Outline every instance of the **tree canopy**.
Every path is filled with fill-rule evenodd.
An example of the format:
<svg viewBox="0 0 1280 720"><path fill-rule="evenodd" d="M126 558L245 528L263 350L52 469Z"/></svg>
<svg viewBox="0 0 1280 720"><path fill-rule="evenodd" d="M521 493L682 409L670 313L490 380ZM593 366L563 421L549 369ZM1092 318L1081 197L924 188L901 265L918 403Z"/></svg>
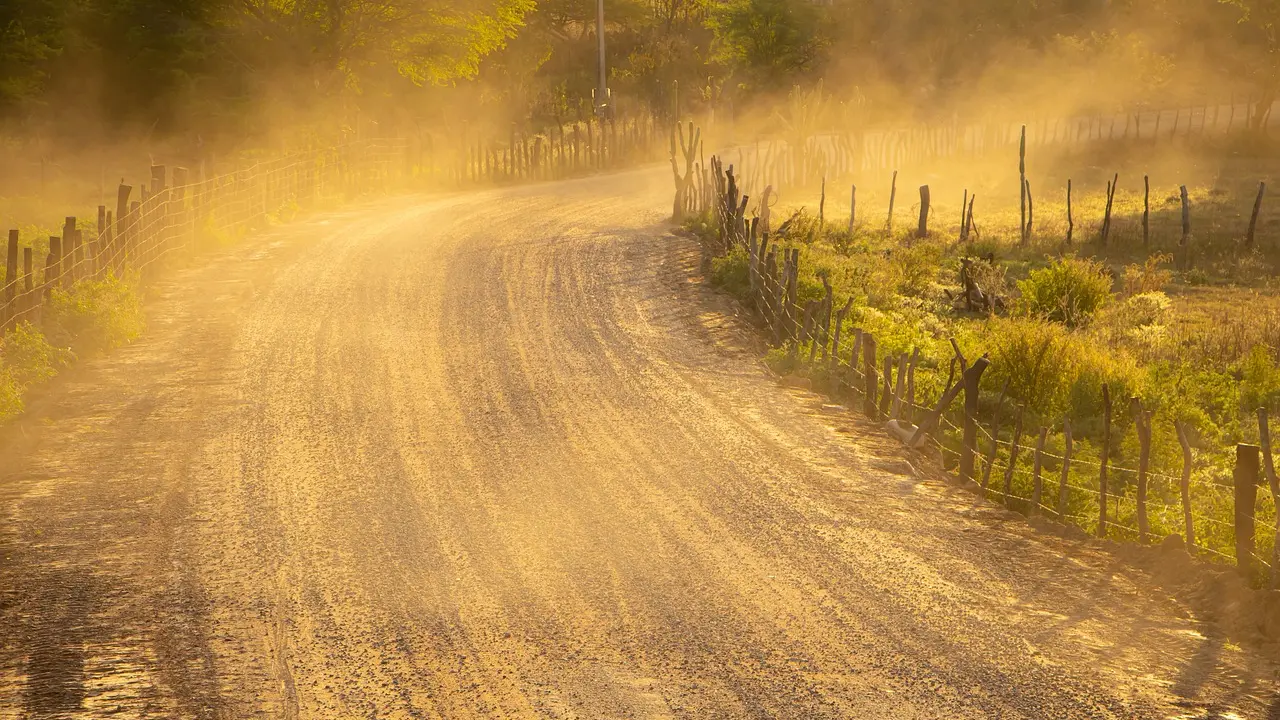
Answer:
<svg viewBox="0 0 1280 720"><path fill-rule="evenodd" d="M245 135L316 117L345 122L358 115L447 123L539 123L576 114L589 105L597 68L594 0L10 0L0 5L0 117L12 131L186 133ZM660 114L702 106L746 112L754 100L785 98L795 86L812 87L820 82L861 116L1039 112L1056 102L1063 110L1148 104L1229 92L1274 98L1280 87L1280 4L1273 0L663 0L606 0L609 81L619 107L642 107Z"/></svg>

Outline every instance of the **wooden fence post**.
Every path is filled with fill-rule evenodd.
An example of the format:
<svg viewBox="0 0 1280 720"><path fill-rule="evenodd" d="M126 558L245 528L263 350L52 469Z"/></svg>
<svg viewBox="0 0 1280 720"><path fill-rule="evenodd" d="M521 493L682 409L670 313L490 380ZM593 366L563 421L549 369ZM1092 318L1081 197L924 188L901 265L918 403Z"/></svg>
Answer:
<svg viewBox="0 0 1280 720"><path fill-rule="evenodd" d="M966 363L959 351L958 344L952 339L952 345L961 364L961 382L964 394L964 403L963 444L960 460L961 477L970 481L975 480L975 458L977 451L977 436L978 432L977 417L980 379L988 364L984 357L975 362L973 368L965 368Z"/></svg>
<svg viewBox="0 0 1280 720"><path fill-rule="evenodd" d="M881 393L879 402L878 415L879 420L888 418L893 400L893 389L892 385L893 375L893 359L887 352L883 361L883 372Z"/></svg>
<svg viewBox="0 0 1280 720"><path fill-rule="evenodd" d="M893 214L896 195L896 180L898 175L898 171L894 170L892 175L891 186L891 192L889 200L886 228L887 232L891 234L893 227Z"/></svg>
<svg viewBox="0 0 1280 720"><path fill-rule="evenodd" d="M824 174L821 180L820 199L818 213L818 232L820 235L825 227L825 220L824 216L825 210L825 190L826 178Z"/></svg>
<svg viewBox="0 0 1280 720"><path fill-rule="evenodd" d="M971 236L974 223L974 207L976 199L976 192L969 196L968 207L965 217L964 237L967 241Z"/></svg>
<svg viewBox="0 0 1280 720"><path fill-rule="evenodd" d="M907 384L905 409L904 416L908 422L914 423L916 419L915 404L915 371L920 352L918 347L915 347L911 355L907 367Z"/></svg>
<svg viewBox="0 0 1280 720"><path fill-rule="evenodd" d="M840 390L838 376L836 372L843 329L844 320L852 308L855 299L851 296L835 315L835 326L831 341L831 349L829 359L829 374L836 384L834 389L837 393Z"/></svg>
<svg viewBox="0 0 1280 720"><path fill-rule="evenodd" d="M889 419L901 421L906 389L906 377L909 357L904 353L898 356L896 377L889 415ZM887 367L892 367L892 362L886 361Z"/></svg>
<svg viewBox="0 0 1280 720"><path fill-rule="evenodd" d="M1151 448L1151 427L1152 411L1144 409L1139 397L1133 397L1130 402L1131 410L1139 440L1140 450L1137 483L1137 515L1140 543L1148 542L1149 526L1147 507L1148 479L1148 472Z"/></svg>
<svg viewBox="0 0 1280 720"><path fill-rule="evenodd" d="M1191 233L1190 214L1188 192L1185 184L1179 187L1180 192L1181 208L1182 233L1180 243L1181 247L1186 247Z"/></svg>
<svg viewBox="0 0 1280 720"><path fill-rule="evenodd" d="M1246 242L1246 247L1252 251L1255 243L1255 231L1266 188L1266 182L1259 182L1258 189L1252 211L1247 233Z"/></svg>
<svg viewBox="0 0 1280 720"><path fill-rule="evenodd" d="M860 352L863 346L863 330L859 328L854 328L854 338L850 353L847 385L851 389L856 389L855 380L860 356Z"/></svg>
<svg viewBox="0 0 1280 720"><path fill-rule="evenodd" d="M999 397L996 403L992 421L991 440L989 451L985 460L981 482L981 487L985 491L988 486L995 459L998 453L999 437L1001 422L1001 415L1010 380L1006 378Z"/></svg>
<svg viewBox="0 0 1280 720"><path fill-rule="evenodd" d="M873 420L878 418L876 398L877 387L876 342L874 336L869 333L863 333L863 350L865 381L864 396L864 413Z"/></svg>
<svg viewBox="0 0 1280 720"><path fill-rule="evenodd" d="M1108 183L1107 197L1105 206L1104 219L1101 230L1100 237L1100 244L1105 247L1108 243L1114 199L1118 184L1118 173L1116 173L1113 180Z"/></svg>
<svg viewBox="0 0 1280 720"><path fill-rule="evenodd" d="M48 245L49 249L46 258L44 275L42 280L44 300L49 300L53 289L58 286L61 274L62 239L51 235Z"/></svg>
<svg viewBox="0 0 1280 720"><path fill-rule="evenodd" d="M1102 383L1103 407L1103 435L1100 453L1099 498L1099 512L1098 537L1106 538L1108 517L1107 510L1108 480L1107 476L1111 426L1111 416L1112 408L1108 383Z"/></svg>
<svg viewBox="0 0 1280 720"><path fill-rule="evenodd" d="M1029 241L1033 233L1034 217L1034 204L1029 179L1025 184L1026 206L1026 223L1024 232Z"/></svg>
<svg viewBox="0 0 1280 720"><path fill-rule="evenodd" d="M1025 406L1019 404L1015 418L1015 428L1010 450L1009 461L1004 475L1003 496L1003 503L1007 508L1012 495L1012 479L1015 471L1018 453L1020 449L1020 442L1023 424L1023 418Z"/></svg>
<svg viewBox="0 0 1280 720"><path fill-rule="evenodd" d="M75 259L74 255L77 221L75 217L66 217L64 222L61 246L61 256L59 264L59 278L63 287L68 289L75 283Z"/></svg>
<svg viewBox="0 0 1280 720"><path fill-rule="evenodd" d="M928 218L930 207L930 190L928 185L923 185L919 187L920 199L920 209L916 237L923 238L927 237L928 231Z"/></svg>
<svg viewBox="0 0 1280 720"><path fill-rule="evenodd" d="M852 233L854 229L856 220L856 184L851 186L851 207L848 226L848 232Z"/></svg>
<svg viewBox="0 0 1280 720"><path fill-rule="evenodd" d="M1235 550L1238 570L1246 577L1253 577L1253 555L1255 544L1255 521L1254 514L1259 476L1259 446L1239 442L1236 449L1236 461L1233 475L1234 491L1234 524Z"/></svg>
<svg viewBox="0 0 1280 720"><path fill-rule="evenodd" d="M1025 244L1027 240L1026 229L1027 222L1026 173L1025 163L1026 147L1026 126L1022 124L1020 134L1019 152L1020 198L1020 242Z"/></svg>
<svg viewBox="0 0 1280 720"><path fill-rule="evenodd" d="M6 304L11 303L15 297L17 289L18 255L19 231L15 229L9 231L7 244L3 299ZM7 318L0 318L0 320L7 320Z"/></svg>
<svg viewBox="0 0 1280 720"><path fill-rule="evenodd" d="M1188 551L1195 547L1195 536L1190 495L1190 481L1192 469L1192 452L1185 424L1178 420L1175 424L1175 430L1181 447L1183 460L1180 485L1180 493L1184 519L1185 544Z"/></svg>
<svg viewBox="0 0 1280 720"><path fill-rule="evenodd" d="M23 249L23 294L25 298L23 304L22 311L25 312L30 309L30 306L39 302L34 289L33 248L27 247Z"/></svg>
<svg viewBox="0 0 1280 720"><path fill-rule="evenodd" d="M1034 453L1033 470L1033 490L1029 514L1038 514L1040 509L1043 486L1042 475L1043 455L1048 433L1048 427L1041 426L1038 439Z"/></svg>
<svg viewBox="0 0 1280 720"><path fill-rule="evenodd" d="M1072 211L1072 183L1069 177L1067 183L1066 205L1067 217L1067 221L1068 225L1066 235L1066 243L1069 247L1072 242L1074 225Z"/></svg>
<svg viewBox="0 0 1280 720"><path fill-rule="evenodd" d="M1149 176L1144 174L1144 200L1142 221L1143 235L1143 248L1149 247L1149 227L1150 205L1150 197Z"/></svg>
<svg viewBox="0 0 1280 720"><path fill-rule="evenodd" d="M1069 419L1064 419L1064 449L1060 476L1059 491L1057 503L1057 514L1060 521L1065 520L1068 500L1070 466L1072 453L1072 431Z"/></svg>
<svg viewBox="0 0 1280 720"><path fill-rule="evenodd" d="M94 276L99 279L104 270L105 252L105 243L107 238L108 228L107 210L105 205L99 205L97 217L97 234L93 243L93 253L94 259L93 268Z"/></svg>
<svg viewBox="0 0 1280 720"><path fill-rule="evenodd" d="M112 256L115 260L115 269L118 277L123 268L129 251L128 245L131 232L128 226L129 219L129 202L132 186L121 184L118 188L116 214L115 213L116 227L112 242L118 247L112 252Z"/></svg>
<svg viewBox="0 0 1280 720"><path fill-rule="evenodd" d="M1277 477L1270 439L1267 411L1265 407L1258 409L1259 435L1262 454L1263 468L1273 500L1273 504L1276 508L1280 508L1280 481ZM1271 573L1269 587L1273 590L1280 588L1280 511L1277 511L1275 520L1273 550L1271 561Z"/></svg>

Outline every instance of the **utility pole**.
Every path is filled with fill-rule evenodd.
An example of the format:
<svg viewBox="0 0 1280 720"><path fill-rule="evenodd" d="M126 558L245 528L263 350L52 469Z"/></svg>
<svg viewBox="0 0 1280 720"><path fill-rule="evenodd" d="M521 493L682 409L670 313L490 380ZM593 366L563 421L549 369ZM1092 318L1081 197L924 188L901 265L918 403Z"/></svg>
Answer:
<svg viewBox="0 0 1280 720"><path fill-rule="evenodd" d="M598 45L598 84L595 94L595 110L597 114L604 115L612 111L607 83L605 56L604 2L604 0L597 0L597 11L596 26Z"/></svg>

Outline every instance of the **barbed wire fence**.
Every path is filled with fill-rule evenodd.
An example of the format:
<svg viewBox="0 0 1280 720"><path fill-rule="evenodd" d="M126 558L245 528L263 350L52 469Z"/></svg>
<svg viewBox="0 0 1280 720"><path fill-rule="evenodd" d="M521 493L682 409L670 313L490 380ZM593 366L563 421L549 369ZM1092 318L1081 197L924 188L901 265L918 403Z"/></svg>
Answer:
<svg viewBox="0 0 1280 720"><path fill-rule="evenodd" d="M1151 466L1153 416L1139 398L1125 398L1139 446L1138 467L1122 466L1109 458L1110 449L1123 441L1112 423L1119 404L1102 384L1104 428L1096 448L1073 443L1069 419L1063 418L1052 428L1042 420L1033 428L1024 428L1024 407L1016 407L1013 422L998 416L1005 399L1003 391L991 418L979 418L980 380L992 363L987 354L970 361L953 338L948 380L927 399L915 384L920 352L879 355L875 335L855 326L846 330L852 299L837 309L834 288L824 276L822 297L801 302L798 295L801 248L779 242L769 216L771 184L761 189L754 217L747 217L748 199L740 184L741 167L727 166L715 154L705 168L694 159L700 156L700 133L691 124L670 156L676 185L675 218L704 217L710 220L715 237L703 241L704 270L714 258L741 251L747 262L747 309L760 320L772 346L783 351L794 364L804 364L817 384L861 411L915 451L930 453L982 496L1027 515L1038 515L1076 526L1097 537L1152 545L1178 535L1187 549L1216 562L1235 564L1246 577L1274 588L1280 587L1280 514L1276 513L1280 488L1274 467L1266 411L1258 410L1259 444L1237 443L1233 474L1228 482L1201 467L1204 455L1192 448L1185 426L1173 423L1183 453L1179 475ZM1062 448L1056 452L1047 444L1051 433L1062 438ZM921 216L922 232L927 220L927 209ZM1257 492L1264 481L1271 492Z"/></svg>
<svg viewBox="0 0 1280 720"><path fill-rule="evenodd" d="M18 230L8 232L4 281L0 289L0 330L9 330L22 321L38 324L54 293L72 291L77 283L133 272L144 272L176 251L196 249L206 237L243 231L286 209L312 207L341 198L386 191L402 180L409 169L405 140L382 138L356 141L334 147L299 152L206 178L193 178L189 169L152 165L150 182L137 188L121 183L114 209L99 205L96 228L85 228L77 217L67 217L61 235L48 237L47 254L37 259L33 242L22 248Z"/></svg>
<svg viewBox="0 0 1280 720"><path fill-rule="evenodd" d="M514 128L504 136L478 130L451 135L428 133L416 139L412 149L416 159L415 165L423 175L458 186L563 179L605 170L627 167L665 159L667 138L664 123L650 112L635 112L619 117L588 116L560 123L535 131Z"/></svg>
<svg viewBox="0 0 1280 720"><path fill-rule="evenodd" d="M748 169L738 178L742 190L752 195L769 183L791 187L815 187L821 182L891 172L927 168L941 162L974 160L1018 148L1024 127L1027 148L1076 148L1102 142L1189 143L1250 132L1270 133L1273 112L1259 109L1252 99L1232 98L1196 105L1165 108L1143 108L1099 114L1071 116L1046 116L1026 122L1005 121L922 123L885 127L833 126L814 129L811 133L786 139L776 136L721 138L720 146L735 146L737 167Z"/></svg>

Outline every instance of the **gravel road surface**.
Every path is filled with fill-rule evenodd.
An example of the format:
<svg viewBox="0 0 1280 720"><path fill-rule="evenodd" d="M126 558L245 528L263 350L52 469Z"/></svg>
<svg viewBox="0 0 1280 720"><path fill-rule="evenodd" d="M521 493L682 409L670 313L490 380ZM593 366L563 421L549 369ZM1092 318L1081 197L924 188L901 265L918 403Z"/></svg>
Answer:
<svg viewBox="0 0 1280 720"><path fill-rule="evenodd" d="M1275 667L1103 552L1048 536L911 466L895 446L859 419L772 380L729 304L699 283L693 243L668 233L669 176L637 172L479 193L380 200L274 229L165 278L151 293L148 333L135 344L79 365L39 398L25 419L0 432L0 718L1119 718L1280 717Z"/></svg>

